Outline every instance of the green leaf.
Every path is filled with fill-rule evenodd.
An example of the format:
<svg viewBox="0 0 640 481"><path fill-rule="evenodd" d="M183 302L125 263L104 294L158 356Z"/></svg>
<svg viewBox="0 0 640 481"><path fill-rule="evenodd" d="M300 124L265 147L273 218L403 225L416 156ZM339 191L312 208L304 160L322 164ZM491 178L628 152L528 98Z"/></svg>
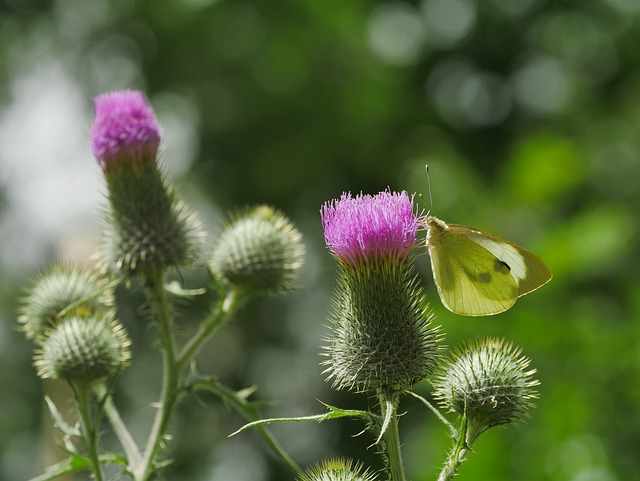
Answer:
<svg viewBox="0 0 640 481"><path fill-rule="evenodd" d="M216 378L203 378L198 376L194 367L191 373L195 380L187 386L187 390L205 390L215 394L221 398L226 405L230 405L239 413L249 421L256 421L260 416L258 407L263 403L252 401L248 399L256 390L255 386L249 387L238 391L234 391L221 384ZM300 477L302 473L301 469L290 456L286 453L268 430L268 429L262 426L258 426L257 430L274 452L280 458Z"/></svg>
<svg viewBox="0 0 640 481"><path fill-rule="evenodd" d="M91 469L92 465L91 461L87 458L76 453L69 452L70 458L70 465L73 469L73 471L79 471L84 470Z"/></svg>
<svg viewBox="0 0 640 481"><path fill-rule="evenodd" d="M456 428L445 418L439 410L426 399L414 392L410 391L405 391L409 394L413 396L419 400L428 407L449 430L451 434L452 438L456 439L458 436L458 432Z"/></svg>
<svg viewBox="0 0 640 481"><path fill-rule="evenodd" d="M30 481L47 481L72 473L89 469L91 465L88 459L85 458L74 453L69 453L70 457L48 468L46 473L31 479Z"/></svg>
<svg viewBox="0 0 640 481"><path fill-rule="evenodd" d="M321 422L326 420L347 417L370 419L373 415L369 412L357 410L346 410L329 405L320 401L328 409L328 413L317 414L315 415L296 417L271 418L259 420L246 424L228 436L231 437L249 428L265 424L278 423L287 423L313 421Z"/></svg>

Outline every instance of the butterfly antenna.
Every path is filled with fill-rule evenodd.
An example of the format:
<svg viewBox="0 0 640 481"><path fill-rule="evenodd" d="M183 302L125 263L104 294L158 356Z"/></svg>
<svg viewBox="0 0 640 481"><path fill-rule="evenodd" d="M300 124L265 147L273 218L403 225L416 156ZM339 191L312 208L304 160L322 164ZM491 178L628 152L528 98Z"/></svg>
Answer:
<svg viewBox="0 0 640 481"><path fill-rule="evenodd" d="M431 186L430 178L429 165L427 164L426 163L425 168L428 182L429 202L429 211L430 213L433 209L432 191Z"/></svg>

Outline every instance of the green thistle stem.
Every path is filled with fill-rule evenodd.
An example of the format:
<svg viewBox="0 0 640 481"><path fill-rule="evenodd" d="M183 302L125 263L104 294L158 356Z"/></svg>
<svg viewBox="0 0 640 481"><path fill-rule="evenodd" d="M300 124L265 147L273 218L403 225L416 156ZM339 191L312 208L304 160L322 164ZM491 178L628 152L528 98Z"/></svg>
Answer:
<svg viewBox="0 0 640 481"><path fill-rule="evenodd" d="M134 470L134 477L136 481L148 481L155 472L154 460L167 427L177 399L178 389L180 382L180 373L176 359L174 340L173 318L164 287L164 269L147 272L147 296L154 312L161 346L163 362L163 379L160 403L146 446L141 464Z"/></svg>
<svg viewBox="0 0 640 481"><path fill-rule="evenodd" d="M152 478L155 471L155 458L177 401L185 370L188 365L206 341L210 339L214 332L226 322L242 303L245 298L244 294L237 290L231 291L224 300L216 305L211 314L202 324L198 331L177 355L174 339L173 317L164 286L164 270L156 270L147 273L147 296L154 312L162 350L163 364L163 380L161 396L157 413L142 458L134 465L135 455L129 457L132 462L132 469L135 481L147 481Z"/></svg>
<svg viewBox="0 0 640 481"><path fill-rule="evenodd" d="M449 481L453 479L462 463L466 460L466 455L469 450L459 443L457 443L451 451L439 476L437 481Z"/></svg>
<svg viewBox="0 0 640 481"><path fill-rule="evenodd" d="M139 466L142 460L140 452L133 438L128 430L119 413L108 390L102 383L94 387L94 391L99 398L104 398L104 411L127 457L130 466L134 467Z"/></svg>
<svg viewBox="0 0 640 481"><path fill-rule="evenodd" d="M92 417L91 412L91 389L89 384L84 382L70 383L76 398L80 421L81 430L86 446L88 457L92 465L92 471L96 481L103 481L103 476L98 453L98 435L95 421Z"/></svg>
<svg viewBox="0 0 640 481"><path fill-rule="evenodd" d="M466 441L468 428L468 421L466 415L463 418L463 423L454 445L451 450L446 460L437 481L451 481L457 473L460 466L467 458L467 454L470 448Z"/></svg>
<svg viewBox="0 0 640 481"><path fill-rule="evenodd" d="M430 409L438 418L449 430L453 438L456 439L458 436L458 432L456 428L442 415L438 409L423 397L411 391L407 391L407 393L413 396L418 399Z"/></svg>
<svg viewBox="0 0 640 481"><path fill-rule="evenodd" d="M205 319L196 333L182 349L177 359L177 363L180 371L184 370L206 341L208 341L215 332L230 319L230 316L239 308L246 297L246 294L236 289L229 292L223 301L216 304L209 317Z"/></svg>
<svg viewBox="0 0 640 481"><path fill-rule="evenodd" d="M382 438L387 456L390 481L405 481L405 477L403 463L401 455L401 448L399 435L397 409L399 401L399 397L397 393L384 392L379 395L382 418L385 419L390 414L388 425L382 434Z"/></svg>

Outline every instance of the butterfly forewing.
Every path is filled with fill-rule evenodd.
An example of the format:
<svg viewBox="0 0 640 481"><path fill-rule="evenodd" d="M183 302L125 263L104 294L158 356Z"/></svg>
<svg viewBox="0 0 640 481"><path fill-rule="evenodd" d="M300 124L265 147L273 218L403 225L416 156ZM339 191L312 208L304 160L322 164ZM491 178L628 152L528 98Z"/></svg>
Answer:
<svg viewBox="0 0 640 481"><path fill-rule="evenodd" d="M446 307L453 312L463 315L478 316L495 314L505 311L514 304L518 296L519 288L507 265L500 258L478 243L454 229L447 228L442 231L434 233L429 239L429 250L434 278L441 298Z"/></svg>
<svg viewBox="0 0 640 481"><path fill-rule="evenodd" d="M450 230L468 238L488 251L507 266L518 285L518 297L526 294L542 286L552 278L552 273L540 258L528 250L491 234L460 225L449 225Z"/></svg>

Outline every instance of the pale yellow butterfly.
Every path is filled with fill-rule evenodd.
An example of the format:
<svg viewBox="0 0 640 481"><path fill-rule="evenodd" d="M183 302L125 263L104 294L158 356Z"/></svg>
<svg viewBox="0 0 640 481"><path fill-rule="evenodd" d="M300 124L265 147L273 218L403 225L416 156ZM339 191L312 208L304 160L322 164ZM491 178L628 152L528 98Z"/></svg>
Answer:
<svg viewBox="0 0 640 481"><path fill-rule="evenodd" d="M512 307L518 298L546 284L552 277L552 272L541 259L530 251L489 233L463 225L447 224L434 216L428 215L425 220L428 231L426 242L431 261L433 275L439 295L446 308L455 313L468 316L484 316L498 314Z"/></svg>

